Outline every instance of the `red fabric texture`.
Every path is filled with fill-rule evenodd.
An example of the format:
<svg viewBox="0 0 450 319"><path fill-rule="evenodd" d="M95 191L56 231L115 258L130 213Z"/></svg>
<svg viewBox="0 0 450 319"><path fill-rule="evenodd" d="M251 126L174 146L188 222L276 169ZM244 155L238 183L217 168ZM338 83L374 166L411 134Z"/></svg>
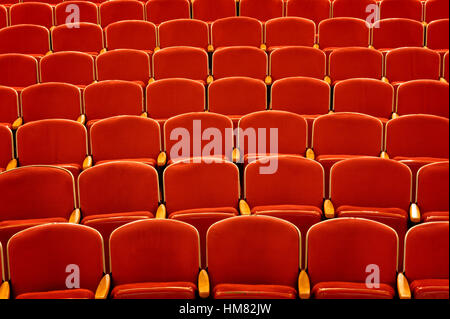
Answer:
<svg viewBox="0 0 450 319"><path fill-rule="evenodd" d="M198 0L192 3L192 12L193 18L204 21L209 23L223 18L234 16L236 15L236 5L234 0Z"/></svg>
<svg viewBox="0 0 450 319"><path fill-rule="evenodd" d="M284 4L282 0L242 0L240 3L240 15L245 16L252 17L264 22L271 19L283 16Z"/></svg>
<svg viewBox="0 0 450 319"><path fill-rule="evenodd" d="M236 46L250 46L260 48L261 44L264 43L263 38L263 25L259 20L248 17L241 16L239 17L229 17L218 20L213 23L211 29L212 44L215 50L225 47Z"/></svg>
<svg viewBox="0 0 450 319"><path fill-rule="evenodd" d="M426 280L416 280L411 283L411 288L413 295L415 299L449 299L449 279L428 279Z"/></svg>
<svg viewBox="0 0 450 319"><path fill-rule="evenodd" d="M52 31L52 36L53 52L68 51L78 51L87 53L97 56L104 47L103 30L99 25L91 23L80 22L78 26L72 25L63 25L55 27Z"/></svg>
<svg viewBox="0 0 450 319"><path fill-rule="evenodd" d="M285 17L281 18L277 18L267 21L265 28L265 43L270 51L274 50L275 48L287 46L307 46L312 47L315 42L316 26L313 21L304 18L296 17Z"/></svg>
<svg viewBox="0 0 450 319"><path fill-rule="evenodd" d="M435 50L448 51L449 49L449 20L447 16L447 19L436 20L427 25L427 39L426 44L428 48Z"/></svg>
<svg viewBox="0 0 450 319"><path fill-rule="evenodd" d="M145 51L152 54L157 45L157 27L152 23L147 21L131 20L119 21L111 24L106 27L105 32L106 41L105 45L109 50L122 49L132 49Z"/></svg>
<svg viewBox="0 0 450 319"><path fill-rule="evenodd" d="M437 163L431 164L423 167L419 170L417 178L417 202L422 214L440 215L447 216L448 220L449 203L449 199L447 195L449 192L449 163L448 162Z"/></svg>
<svg viewBox="0 0 450 319"><path fill-rule="evenodd" d="M59 290L47 292L42 292L24 293L16 297L16 299L74 299L94 299L95 296L93 291L86 289L71 289L67 290Z"/></svg>
<svg viewBox="0 0 450 319"><path fill-rule="evenodd" d="M425 4L425 22L429 22L440 19L449 18L449 2L445 0L428 0Z"/></svg>
<svg viewBox="0 0 450 319"><path fill-rule="evenodd" d="M331 17L331 2L328 0L288 0L286 3L286 16L296 16L305 18L309 19L313 21L318 25L321 21L327 19Z"/></svg>
<svg viewBox="0 0 450 319"><path fill-rule="evenodd" d="M114 299L195 299L197 288L194 283L180 282L160 283L156 282L157 283L141 283L127 284L116 286L112 291L110 296Z"/></svg>
<svg viewBox="0 0 450 319"><path fill-rule="evenodd" d="M161 23L158 29L159 35L159 40L160 48L164 48L178 46L187 46L200 48L206 50L208 49L209 41L209 28L207 23L202 21L189 19L179 19Z"/></svg>
<svg viewBox="0 0 450 319"><path fill-rule="evenodd" d="M424 44L424 27L421 22L403 18L394 18L390 19L386 19L375 22L373 29L373 45L376 49L383 50L389 50L404 47L422 47Z"/></svg>
<svg viewBox="0 0 450 319"><path fill-rule="evenodd" d="M2 105L0 108L0 123L4 125L9 126L18 118L19 114L19 100L18 93L12 88L4 86L0 86L0 100L2 101Z"/></svg>
<svg viewBox="0 0 450 319"><path fill-rule="evenodd" d="M103 28L114 22L125 20L145 20L144 8L144 4L140 1L118 0L113 3L106 2L101 4L99 8L101 27Z"/></svg>
<svg viewBox="0 0 450 319"><path fill-rule="evenodd" d="M190 4L188 0L151 0L146 3L147 20L154 23L158 25L159 24L165 21L173 20L178 19L190 19Z"/></svg>
<svg viewBox="0 0 450 319"><path fill-rule="evenodd" d="M342 47L369 47L370 33L369 25L366 21L356 18L340 17L325 20L320 23L318 29L320 49L328 49Z"/></svg>
<svg viewBox="0 0 450 319"><path fill-rule="evenodd" d="M9 10L10 12L10 25L30 24L43 26L49 29L53 26L53 9L51 5L44 3L26 2L28 3L21 3L12 5Z"/></svg>
<svg viewBox="0 0 450 319"><path fill-rule="evenodd" d="M0 168L6 169L7 166L9 162L13 159L14 155L13 134L11 130L7 126L1 125L0 126Z"/></svg>
<svg viewBox="0 0 450 319"><path fill-rule="evenodd" d="M393 299L395 296L395 292L391 285L384 284L380 284L380 288L367 288L366 283L338 282L321 282L313 287L312 292L314 298L317 299Z"/></svg>
<svg viewBox="0 0 450 319"><path fill-rule="evenodd" d="M0 85L11 87L17 91L21 91L25 87L38 83L38 66L37 61L34 57L26 55L20 54L0 54L0 68L2 71L0 74ZM2 42L0 40L0 53L1 51L1 46ZM2 29L0 32L0 39L1 37L1 32L6 29Z"/></svg>
<svg viewBox="0 0 450 319"><path fill-rule="evenodd" d="M351 17L366 20L370 11L369 9L373 10L373 6L374 7L378 6L377 1L373 0L333 0L332 3L333 17Z"/></svg>
<svg viewBox="0 0 450 319"><path fill-rule="evenodd" d="M59 3L55 6L55 25L62 25L67 23L67 19L70 17L71 11L66 8L71 5L77 5L80 9L80 22L84 22L96 24L98 23L98 6L93 2L74 0L76 1L66 1ZM71 19L69 22L73 22ZM66 12L67 9L69 12Z"/></svg>
<svg viewBox="0 0 450 319"><path fill-rule="evenodd" d="M423 21L423 5L420 1L412 0L383 0L380 4L380 19L395 18L406 18L418 21L420 22Z"/></svg>
<svg viewBox="0 0 450 319"><path fill-rule="evenodd" d="M0 30L0 53L13 53L33 55L37 57L41 57L50 51L50 46L49 33L48 29L42 26L28 24L26 25L19 25L7 27Z"/></svg>
<svg viewBox="0 0 450 319"><path fill-rule="evenodd" d="M219 284L214 288L213 295L214 299L283 299L296 299L297 295L297 291L293 287L278 285L254 285L232 284Z"/></svg>

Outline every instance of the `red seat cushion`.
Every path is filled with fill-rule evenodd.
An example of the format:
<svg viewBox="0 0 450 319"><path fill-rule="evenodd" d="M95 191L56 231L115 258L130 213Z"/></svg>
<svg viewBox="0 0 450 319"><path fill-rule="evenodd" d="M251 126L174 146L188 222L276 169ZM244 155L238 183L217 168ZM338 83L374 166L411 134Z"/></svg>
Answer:
<svg viewBox="0 0 450 319"><path fill-rule="evenodd" d="M265 157L277 156L278 155L293 156L304 157L300 154L245 154L244 157L244 165L246 166L250 163L254 162Z"/></svg>
<svg viewBox="0 0 450 319"><path fill-rule="evenodd" d="M268 285L253 285L231 284L219 284L214 288L213 295L215 299L297 299L297 293L296 289L288 286Z"/></svg>
<svg viewBox="0 0 450 319"><path fill-rule="evenodd" d="M415 299L449 299L449 279L427 279L425 280L417 280L413 281L410 285L411 291Z"/></svg>
<svg viewBox="0 0 450 319"><path fill-rule="evenodd" d="M395 291L390 285L384 284L380 284L379 288L368 288L365 283L336 282L322 282L314 286L312 290L312 295L317 299L393 299L395 295Z"/></svg>
<svg viewBox="0 0 450 319"><path fill-rule="evenodd" d="M78 177L82 170L81 165L77 164L57 164L59 165L54 165L65 169L66 169L70 171L74 177L74 180L77 181Z"/></svg>
<svg viewBox="0 0 450 319"><path fill-rule="evenodd" d="M139 162L155 167L156 165L156 160L151 158L132 158L134 159L129 159L111 160L105 160L99 161L94 164L99 165L112 162L121 161L126 161Z"/></svg>
<svg viewBox="0 0 450 319"><path fill-rule="evenodd" d="M115 287L110 296L114 299L195 299L197 288L195 284L186 282L171 282L169 283L146 283L126 284Z"/></svg>
<svg viewBox="0 0 450 319"><path fill-rule="evenodd" d="M127 223L139 220L145 219L154 218L154 215L149 212L144 211L140 212L127 212L119 213L105 214L91 215L86 217L82 219L82 224L89 226L96 229L101 233L105 240L109 240L109 236L112 231L117 228Z"/></svg>
<svg viewBox="0 0 450 319"><path fill-rule="evenodd" d="M423 213L421 217L423 223L424 222L432 222L445 221L449 221L449 212L447 211L443 212L437 211L433 212L429 212Z"/></svg>
<svg viewBox="0 0 450 319"><path fill-rule="evenodd" d="M27 293L19 295L16 299L94 299L95 295L92 291L85 289L71 289L69 290L61 290L45 292L39 292Z"/></svg>

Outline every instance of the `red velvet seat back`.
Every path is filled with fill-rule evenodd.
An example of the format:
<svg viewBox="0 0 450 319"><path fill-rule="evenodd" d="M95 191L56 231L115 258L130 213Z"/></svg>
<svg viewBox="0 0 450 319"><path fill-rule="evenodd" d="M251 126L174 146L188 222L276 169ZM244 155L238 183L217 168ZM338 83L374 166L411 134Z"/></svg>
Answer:
<svg viewBox="0 0 450 319"><path fill-rule="evenodd" d="M421 22L403 18L393 18L391 19L386 19L378 21L375 23L372 29L373 35L373 46L377 49L388 49L404 47L422 47L424 44L424 27Z"/></svg>
<svg viewBox="0 0 450 319"><path fill-rule="evenodd" d="M161 24L158 29L159 35L159 40L160 48L164 48L178 46L188 46L200 48L206 50L208 49L209 41L209 33L208 24L202 21L189 19L180 19L178 20L168 21Z"/></svg>
<svg viewBox="0 0 450 319"><path fill-rule="evenodd" d="M297 17L284 17L282 18L276 18L268 21L265 25L265 42L267 47L286 46L313 46L315 42L316 26L314 22L308 19Z"/></svg>
<svg viewBox="0 0 450 319"><path fill-rule="evenodd" d="M80 22L85 22L97 24L98 22L98 6L92 1L75 0L73 1L65 1L60 3L55 6L55 25L60 25L75 22L73 18L73 13L76 13L75 7L71 6L75 5L79 7L80 18Z"/></svg>
<svg viewBox="0 0 450 319"><path fill-rule="evenodd" d="M449 162L442 162L427 165L421 168L418 173L417 180L417 203L422 212L449 211L449 199L448 195L449 191Z"/></svg>
<svg viewBox="0 0 450 319"><path fill-rule="evenodd" d="M157 46L157 28L153 23L146 21L129 20L127 21L121 21L110 24L105 30L106 44L107 50L124 49L132 49L153 51Z"/></svg>
<svg viewBox="0 0 450 319"><path fill-rule="evenodd" d="M8 86L13 87L24 87L38 83L38 64L35 58L27 55L17 54L0 54L0 68L2 71L0 74L0 85Z"/></svg>
<svg viewBox="0 0 450 319"><path fill-rule="evenodd" d="M0 86L0 99L2 102L0 109L0 123L4 123L11 124L18 118L19 114L19 100L18 93L12 88L4 86Z"/></svg>
<svg viewBox="0 0 450 319"><path fill-rule="evenodd" d="M313 21L318 25L321 21L327 19L331 17L331 4L330 0L288 0L286 3L286 16L294 16L301 17L309 19Z"/></svg>
<svg viewBox="0 0 450 319"><path fill-rule="evenodd" d="M11 130L7 127L3 125L0 125L0 171L1 171L5 170L8 164L14 157L13 135Z"/></svg>
<svg viewBox="0 0 450 319"><path fill-rule="evenodd" d="M418 21L420 22L423 21L423 5L421 1L411 0L383 0L380 4L380 19L395 18L406 18Z"/></svg>
<svg viewBox="0 0 450 319"><path fill-rule="evenodd" d="M252 17L264 22L271 19L283 16L284 12L284 4L282 0L242 0L240 3L240 16L247 16Z"/></svg>
<svg viewBox="0 0 450 319"><path fill-rule="evenodd" d="M449 50L449 18L446 19L436 20L430 23L427 27L427 37L426 46L431 49L440 50Z"/></svg>
<svg viewBox="0 0 450 319"><path fill-rule="evenodd" d="M190 18L190 4L188 0L149 0L146 5L147 20L156 24L159 24L165 21L173 20L178 19L186 19Z"/></svg>
<svg viewBox="0 0 450 319"><path fill-rule="evenodd" d="M0 30L0 53L11 53L30 54L45 55L50 49L49 31L46 27L35 25L17 25L4 28Z"/></svg>
<svg viewBox="0 0 450 319"><path fill-rule="evenodd" d="M104 47L103 30L99 25L91 23L81 22L78 24L61 25L56 27L52 30L52 38L53 50L54 52L67 51L77 51L98 54Z"/></svg>
<svg viewBox="0 0 450 319"><path fill-rule="evenodd" d="M211 29L212 34L211 36L213 45L215 49L233 46L250 46L259 48L263 42L263 24L258 20L253 18L240 16L242 17L229 17L218 20L213 23Z"/></svg>
<svg viewBox="0 0 450 319"><path fill-rule="evenodd" d="M377 0L333 0L332 5L333 17L352 17L361 19L366 20L371 12L377 7Z"/></svg>
<svg viewBox="0 0 450 319"><path fill-rule="evenodd" d="M53 10L52 6L46 3L34 2L30 2L26 3L21 3L10 6L10 25L31 24L43 26L49 29L54 25L53 16Z"/></svg>
<svg viewBox="0 0 450 319"><path fill-rule="evenodd" d="M370 39L370 33L369 24L364 20L355 18L341 17L339 18L335 18L324 20L320 23L318 28L319 40L319 44L322 49L340 47L368 47Z"/></svg>
<svg viewBox="0 0 450 319"><path fill-rule="evenodd" d="M99 8L100 14L100 20L102 28L103 28L114 22L125 20L144 20L144 5L141 1L131 0L117 0L113 2L109 1L101 4Z"/></svg>
<svg viewBox="0 0 450 319"><path fill-rule="evenodd" d="M212 22L226 17L235 16L237 12L236 11L236 5L234 0L197 0L192 3L192 14L194 19L198 19L207 22Z"/></svg>

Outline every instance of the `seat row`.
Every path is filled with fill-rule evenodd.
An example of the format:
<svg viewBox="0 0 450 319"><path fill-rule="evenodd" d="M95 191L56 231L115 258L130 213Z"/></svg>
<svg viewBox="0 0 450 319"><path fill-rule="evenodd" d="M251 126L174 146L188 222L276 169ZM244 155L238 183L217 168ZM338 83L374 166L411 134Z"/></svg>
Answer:
<svg viewBox="0 0 450 319"><path fill-rule="evenodd" d="M121 162L100 165L81 174L78 181L80 208L73 211L70 224L66 224L74 205L72 175L62 169L51 167L35 167L21 168L0 174L1 199L4 204L0 208L0 232L2 245L7 248L8 270L4 279L11 281L11 297L36 298L93 297L101 278L103 283L98 295L106 298L109 291L109 273L114 282L113 298L194 298L199 288L201 298L209 297L207 274L209 273L213 298L254 298L263 295L267 298L307 298L311 295L317 298L393 298L398 270L398 296L421 298L448 298L448 222L428 222L407 230L407 210L410 203L410 172L403 164L390 160L365 158L344 161L333 168L333 201L337 207L337 218L322 222L323 178L318 164L302 158L280 157L277 173L269 175L260 173L261 161L250 164L245 173L245 195L251 209L242 200L239 206L242 216L238 217L239 173L234 165L226 162L204 163L177 163L168 167L164 174L165 204L158 206L157 172L149 166L137 163ZM426 166L421 170L419 191L424 208L446 210L448 219L448 162ZM81 274L79 290L67 290L75 287L66 283L70 273ZM96 275L87 276L89 261L95 266ZM8 283L4 283L1 296L8 296ZM34 214L37 219L27 220L25 212ZM181 272L188 272L191 277L177 277ZM80 221L80 209L83 215L82 226L73 224ZM381 276L369 281L370 273ZM43 258L42 251L55 258ZM412 282L408 285L405 276Z"/></svg>

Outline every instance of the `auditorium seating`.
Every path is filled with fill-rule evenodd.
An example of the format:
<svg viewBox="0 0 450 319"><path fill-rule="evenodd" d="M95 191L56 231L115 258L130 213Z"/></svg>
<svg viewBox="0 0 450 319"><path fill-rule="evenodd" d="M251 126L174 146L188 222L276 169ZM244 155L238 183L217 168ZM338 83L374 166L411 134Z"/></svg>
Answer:
<svg viewBox="0 0 450 319"><path fill-rule="evenodd" d="M114 231L110 238L111 256L111 267L113 275L114 286L111 295L111 299L195 299L197 295L199 279L200 264L199 235L195 228L187 224L173 220L146 220L128 224ZM136 261L130 264L130 260Z"/></svg>
<svg viewBox="0 0 450 319"><path fill-rule="evenodd" d="M96 24L86 23L60 25L56 27L51 31L53 52L70 51L75 51L84 52L96 56L102 51L104 47L103 32L100 26Z"/></svg>
<svg viewBox="0 0 450 319"><path fill-rule="evenodd" d="M161 150L160 128L158 123L152 119L135 116L118 116L97 121L92 126L90 132L90 147L94 165L120 160L141 162L155 167Z"/></svg>
<svg viewBox="0 0 450 319"><path fill-rule="evenodd" d="M209 35L208 24L202 21L189 19L179 19L177 20L167 21L160 24L158 28L159 36L159 47L163 48L179 46L188 46L200 48L206 50L208 49L209 41Z"/></svg>
<svg viewBox="0 0 450 319"><path fill-rule="evenodd" d="M157 25L161 24L163 22L171 20L180 19L190 19L190 4L189 0L149 0L146 4L146 12L147 20Z"/></svg>
<svg viewBox="0 0 450 319"><path fill-rule="evenodd" d="M449 19L444 19L440 20L436 20L427 25L426 46L429 48L438 52L443 56L449 49Z"/></svg>
<svg viewBox="0 0 450 319"><path fill-rule="evenodd" d="M250 46L258 48L263 48L264 39L263 38L263 25L259 20L248 17L229 17L227 18L219 19L212 24L211 29L212 47L216 50L224 47L237 46Z"/></svg>
<svg viewBox="0 0 450 319"><path fill-rule="evenodd" d="M401 116L411 114L429 114L449 118L449 84L431 80L414 80L402 84L398 87L397 94L397 104L396 113Z"/></svg>
<svg viewBox="0 0 450 319"><path fill-rule="evenodd" d="M312 20L296 17L284 17L282 18L278 18L267 21L265 25L265 40L264 42L269 52L281 47L292 46L307 46L312 47L315 43L316 26Z"/></svg>
<svg viewBox="0 0 450 319"><path fill-rule="evenodd" d="M210 23L223 18L234 16L236 15L236 7L235 0L197 0L192 2L192 15L193 19L198 19Z"/></svg>
<svg viewBox="0 0 450 319"><path fill-rule="evenodd" d="M397 271L398 249L399 240L394 230L378 222L364 219L341 218L329 220L313 226L307 234L307 266L310 282L312 299L393 299L395 295L395 287Z"/></svg>
<svg viewBox="0 0 450 319"><path fill-rule="evenodd" d="M19 109L19 100L18 93L12 88L4 86L0 86L0 99L1 103L0 110L0 126L6 126L9 128L11 128L14 122L18 119L20 114Z"/></svg>
<svg viewBox="0 0 450 319"><path fill-rule="evenodd" d="M38 83L38 64L35 58L31 56L20 54L0 54L0 85L4 86L8 86L14 89L19 93L26 87Z"/></svg>
<svg viewBox="0 0 450 319"><path fill-rule="evenodd" d="M323 169L319 163L301 157L285 156L281 156L272 160L276 162L277 169L272 174L268 173L264 174L268 167L268 161L264 159L259 160L250 164L246 167L244 179L245 183L244 187L245 191L244 197L249 209L247 213L259 216L270 216L280 218L288 221L295 225L299 230L302 237L302 243L306 243L306 235L311 226L321 221L323 215L322 210L324 198L324 173ZM302 251L305 252L306 245L302 244ZM305 260L305 254L303 252L302 260ZM274 188L273 185L279 185Z"/></svg>
<svg viewBox="0 0 450 319"><path fill-rule="evenodd" d="M342 81L335 85L333 99L333 112L353 112L366 114L376 117L385 124L392 116L394 109L394 90L391 85L382 81L373 79L360 79L356 78Z"/></svg>
<svg viewBox="0 0 450 319"><path fill-rule="evenodd" d="M263 81L244 77L233 77L229 78L226 78L215 81L208 87L208 110L211 112L226 115L232 119L234 128L237 128L239 119L244 115L254 112L266 110L267 106L267 87Z"/></svg>
<svg viewBox="0 0 450 319"><path fill-rule="evenodd" d="M189 160L181 161L167 167L163 174L164 180L164 192L168 218L175 220L186 222L196 227L199 232L200 236L202 263L203 268L207 265L210 270L212 265L211 260L206 264L206 236L208 228L216 222L238 215L238 207L240 195L239 170L233 163L216 159L214 162L196 161ZM228 242L221 237L221 242ZM208 244L211 245L211 240L208 240ZM277 245L277 250L281 247ZM226 253L223 249L221 253Z"/></svg>
<svg viewBox="0 0 450 319"><path fill-rule="evenodd" d="M449 221L449 198L447 195L449 192L449 161L443 162L435 163L424 166L418 171L417 178L416 200L417 204L415 212L411 219L416 222L426 222Z"/></svg>
<svg viewBox="0 0 450 319"><path fill-rule="evenodd" d="M102 240L98 232L90 228L79 225L67 224L49 224L34 227L26 230L14 236L10 241L8 247L8 258L10 274L11 292L11 297L19 299L106 299L109 285L109 275L105 275ZM75 278L81 273L81 280Z"/></svg>
<svg viewBox="0 0 450 319"><path fill-rule="evenodd" d="M378 20L373 26L372 31L372 36L373 38L372 43L373 47L382 52L387 52L395 48L408 47L422 47L424 44L424 27L421 22L403 18L395 18L391 19Z"/></svg>
<svg viewBox="0 0 450 319"><path fill-rule="evenodd" d="M49 32L45 27L36 25L17 25L0 29L0 53L17 53L30 55L39 59L50 51L50 37Z"/></svg>
<svg viewBox="0 0 450 319"><path fill-rule="evenodd" d="M8 24L8 12L7 8L2 5L0 5L0 29L6 27Z"/></svg>
<svg viewBox="0 0 450 319"><path fill-rule="evenodd" d="M157 41L157 29L155 25L150 22L144 21L128 20L130 21L121 21L110 24L105 28L106 46L107 50L124 49L132 49L144 51L150 54L152 54L158 46Z"/></svg>
<svg viewBox="0 0 450 319"><path fill-rule="evenodd" d="M427 23L431 22L435 20L444 19L448 19L449 17L449 2L446 0L427 0L425 3L425 10L424 8L425 16L425 20Z"/></svg>
<svg viewBox="0 0 450 319"><path fill-rule="evenodd" d="M53 13L53 9L51 5L45 3L35 2L28 2L26 3L20 3L12 5L9 9L10 19L10 25L30 24L43 26L49 29L54 25Z"/></svg>
<svg viewBox="0 0 450 319"><path fill-rule="evenodd" d="M284 5L282 0L242 0L239 2L240 8L240 15L255 18L263 22L267 21L271 19L283 16L284 10Z"/></svg>
<svg viewBox="0 0 450 319"><path fill-rule="evenodd" d="M144 5L142 2L135 0L117 0L113 1L107 1L103 3L99 6L99 14L101 27L103 28L114 22L126 20L145 20L145 12Z"/></svg>
<svg viewBox="0 0 450 319"><path fill-rule="evenodd" d="M351 17L366 20L371 13L377 9L377 1L373 0L332 0L332 7L333 17Z"/></svg>
<svg viewBox="0 0 450 319"><path fill-rule="evenodd" d="M449 276L448 271L449 267L448 263L449 247L449 222L438 222L419 225L411 229L407 234L405 248L405 263L404 274L400 274L399 279L399 287L401 287L400 298L405 299L409 298L420 299L449 299Z"/></svg>
<svg viewBox="0 0 450 319"><path fill-rule="evenodd" d="M42 58L40 62L40 78L41 82L61 82L76 85L83 89L88 85L95 81L95 69L94 60L92 56L86 53L68 51L70 52L59 52L48 55Z"/></svg>
<svg viewBox="0 0 450 319"><path fill-rule="evenodd" d="M424 21L423 16L423 5L421 1L411 0L384 0L380 2L380 19L400 18L404 18L414 20L421 22Z"/></svg>
<svg viewBox="0 0 450 319"><path fill-rule="evenodd" d="M151 77L151 70L150 59L147 53L138 50L128 49L117 49L100 54L95 61L97 69L97 77L98 81L113 80L132 81L145 88Z"/></svg>
<svg viewBox="0 0 450 319"><path fill-rule="evenodd" d="M76 19L74 14L79 14L79 22L84 22L96 24L98 23L98 7L93 1L73 0L65 1L60 3L55 6L55 25L59 25L78 22ZM75 6L78 6L78 10Z"/></svg>
<svg viewBox="0 0 450 319"><path fill-rule="evenodd" d="M331 17L331 4L330 0L288 0L286 3L286 16L294 16L306 18L311 20L315 22L317 27L321 21L327 19Z"/></svg>
<svg viewBox="0 0 450 319"><path fill-rule="evenodd" d="M12 131L8 127L4 125L0 125L0 173L4 171L10 166L10 162L13 161L14 157L14 153L13 136Z"/></svg>

